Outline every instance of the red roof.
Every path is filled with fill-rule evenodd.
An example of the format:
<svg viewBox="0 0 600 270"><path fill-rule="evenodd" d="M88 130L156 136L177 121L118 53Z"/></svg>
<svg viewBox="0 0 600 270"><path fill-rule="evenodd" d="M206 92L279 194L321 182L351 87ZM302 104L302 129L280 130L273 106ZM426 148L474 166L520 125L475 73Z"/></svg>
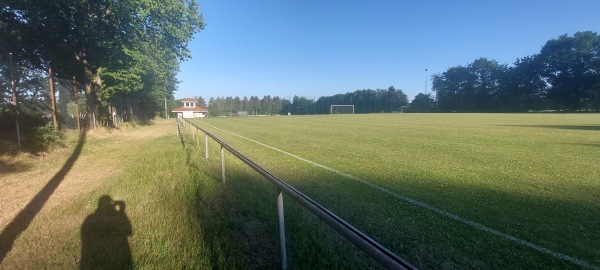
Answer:
<svg viewBox="0 0 600 270"><path fill-rule="evenodd" d="M179 112L190 111L207 112L207 109L200 107L187 107L183 106L172 110L172 112Z"/></svg>

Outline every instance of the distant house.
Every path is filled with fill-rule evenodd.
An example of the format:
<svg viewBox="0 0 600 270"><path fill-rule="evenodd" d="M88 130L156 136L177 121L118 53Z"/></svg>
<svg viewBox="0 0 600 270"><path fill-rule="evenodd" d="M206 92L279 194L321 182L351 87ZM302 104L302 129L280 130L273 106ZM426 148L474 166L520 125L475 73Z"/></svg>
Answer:
<svg viewBox="0 0 600 270"><path fill-rule="evenodd" d="M181 101L183 102L183 106L172 110L172 112L176 114L178 118L199 118L206 117L208 112L208 110L199 106L198 101L192 98L185 98Z"/></svg>

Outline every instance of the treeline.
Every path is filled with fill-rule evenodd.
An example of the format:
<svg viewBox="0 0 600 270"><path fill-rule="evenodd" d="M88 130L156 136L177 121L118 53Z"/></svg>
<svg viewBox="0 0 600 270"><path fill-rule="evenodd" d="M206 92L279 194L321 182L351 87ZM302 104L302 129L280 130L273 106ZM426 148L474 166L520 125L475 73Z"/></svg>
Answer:
<svg viewBox="0 0 600 270"><path fill-rule="evenodd" d="M82 1L58 0L47 1L31 0L7 0L0 3L0 63L9 63L9 52L14 60L14 65L0 65L0 77L5 79L14 77L19 104L33 94L25 93L31 89L20 84L31 81L30 70L37 70L36 76L50 76L48 69L52 69L54 78L70 81L74 78L81 86L89 110L88 119L90 124L112 116L111 112L128 113L135 117L147 119L165 113L164 107L165 99L172 100L178 84L176 77L180 62L191 57L187 45L195 33L203 29L204 23L195 0L174 0ZM11 87L1 87L3 97L10 96ZM9 107L10 99L2 98L0 107Z"/></svg>
<svg viewBox="0 0 600 270"><path fill-rule="evenodd" d="M208 103L208 108L210 116L217 116L232 115L242 111L246 112L251 115L261 115L290 114L297 115L320 114L330 114L330 105L354 105L354 113L392 112L400 110L402 106L409 105L407 95L402 91L391 86L387 89L381 89L373 90L369 89L356 91L332 96L324 96L317 99L317 100L304 97L296 96L287 99L277 96L272 97L268 95L260 99L256 96L246 97L225 97L211 98Z"/></svg>
<svg viewBox="0 0 600 270"><path fill-rule="evenodd" d="M519 59L510 67L497 61L480 58L465 66L455 66L440 74L432 75L432 89L436 94L436 101L437 111L446 112L519 112L552 110L557 111L600 111L600 36L595 32L577 32L573 36L563 35L546 43L538 54Z"/></svg>
<svg viewBox="0 0 600 270"><path fill-rule="evenodd" d="M411 102L408 111L415 112L515 112L542 111L600 111L600 36L595 32L576 32L573 36L564 35L546 42L539 53L519 59L511 66L483 58L477 59L465 66L455 66L440 74L432 75L432 87L435 97L430 94L418 94ZM265 96L261 99L255 96L248 97L225 97L211 98L208 105L210 115L216 116L233 114L240 111L258 115L285 114L330 114L330 105L354 105L354 113L394 112L409 104L405 94L392 86L387 89L369 89L311 99L297 96L290 98Z"/></svg>

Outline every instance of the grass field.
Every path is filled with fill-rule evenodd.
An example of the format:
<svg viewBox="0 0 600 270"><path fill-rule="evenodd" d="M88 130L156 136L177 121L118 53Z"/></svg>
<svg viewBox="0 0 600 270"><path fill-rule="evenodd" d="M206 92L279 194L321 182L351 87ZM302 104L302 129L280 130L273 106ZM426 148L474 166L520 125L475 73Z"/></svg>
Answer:
<svg viewBox="0 0 600 270"><path fill-rule="evenodd" d="M596 164L600 154L600 117L594 114L374 114L370 115L309 116L247 118L210 118L195 121L374 238L419 268L428 269L559 269L598 268L600 264L600 195L599 169ZM175 122L171 120L118 130L95 130L80 136L68 134L65 147L39 154L0 155L0 269L86 269L90 262L100 268L175 269L277 269L279 264L276 204L276 188L231 155L226 154L227 182L222 184L217 143L209 143L209 159L204 159L204 149L187 132L181 138L175 138ZM290 269L377 269L379 265L286 196L286 231ZM109 196L125 212L118 215L103 213L102 201ZM108 243L103 234L115 231L122 232Z"/></svg>
<svg viewBox="0 0 600 270"><path fill-rule="evenodd" d="M200 126L219 136L235 148L318 201L419 268L463 269L468 268L519 268L523 269L572 268L598 269L600 265L600 192L600 114L371 114L360 115L224 118L193 120ZM292 260L306 260L310 253L299 240L291 240ZM331 252L332 260L346 260L337 247ZM308 160L314 164L297 159L289 153ZM324 248L329 243L310 243ZM291 217L293 223L305 222ZM294 238L294 228L288 237ZM301 237L311 237L309 231Z"/></svg>

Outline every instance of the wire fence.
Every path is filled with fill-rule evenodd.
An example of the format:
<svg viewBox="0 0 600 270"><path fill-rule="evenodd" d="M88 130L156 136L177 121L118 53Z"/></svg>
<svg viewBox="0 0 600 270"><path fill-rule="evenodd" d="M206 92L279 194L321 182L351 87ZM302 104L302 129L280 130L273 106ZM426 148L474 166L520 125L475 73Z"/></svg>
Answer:
<svg viewBox="0 0 600 270"><path fill-rule="evenodd" d="M104 101L93 104L99 110L95 112L89 109L89 98L86 94L81 78L59 74L53 74L51 69L45 70L30 67L26 62L12 61L12 55L9 56L10 61L0 60L0 152L9 152L13 150L21 150L21 144L26 149L33 144L39 146L45 143L40 137L44 130L73 130L89 128L106 127L118 127L122 122L136 120L135 116L144 115L144 111L149 111L142 100L123 95L115 95ZM150 113L146 113L151 117Z"/></svg>
<svg viewBox="0 0 600 270"><path fill-rule="evenodd" d="M21 144L28 145L39 138L40 129L50 125L58 129L78 129L87 122L88 113L87 102L82 85L73 79L67 79L50 76L50 71L30 68L18 62L14 63L4 61L0 61L0 136L3 148L10 148L16 145L20 148Z"/></svg>

